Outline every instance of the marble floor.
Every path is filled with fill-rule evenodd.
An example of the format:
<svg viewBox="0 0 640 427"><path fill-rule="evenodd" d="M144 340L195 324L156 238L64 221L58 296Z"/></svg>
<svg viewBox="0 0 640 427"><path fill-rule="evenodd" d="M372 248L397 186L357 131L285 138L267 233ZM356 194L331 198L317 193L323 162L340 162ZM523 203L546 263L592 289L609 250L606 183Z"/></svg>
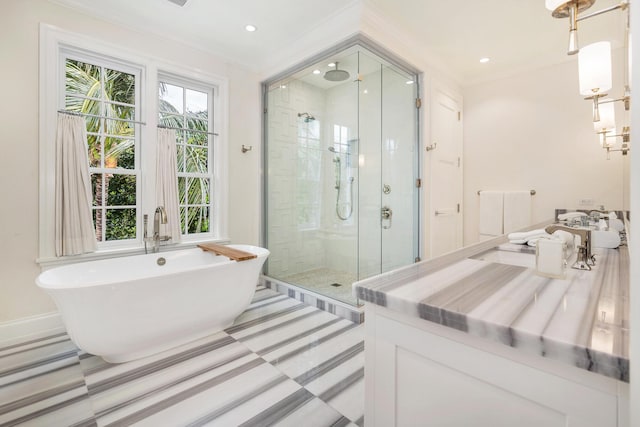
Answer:
<svg viewBox="0 0 640 427"><path fill-rule="evenodd" d="M352 284L358 280L355 274L349 272L333 270L328 268L320 268L283 277L281 280L320 294L354 306L358 306L358 302L352 291Z"/></svg>
<svg viewBox="0 0 640 427"><path fill-rule="evenodd" d="M252 303L231 327L202 339L147 358L121 364L108 364L98 357L79 351L64 333L40 337L0 348L0 426L205 426L362 426L364 422L364 356L363 327L259 286Z"/></svg>

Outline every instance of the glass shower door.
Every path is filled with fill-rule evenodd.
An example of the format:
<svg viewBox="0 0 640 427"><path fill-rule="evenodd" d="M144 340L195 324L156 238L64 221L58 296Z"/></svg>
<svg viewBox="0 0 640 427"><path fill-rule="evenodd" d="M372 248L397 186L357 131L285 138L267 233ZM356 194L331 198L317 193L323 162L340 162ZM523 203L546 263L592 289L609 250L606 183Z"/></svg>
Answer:
<svg viewBox="0 0 640 427"><path fill-rule="evenodd" d="M381 260L381 271L384 272L413 263L418 255L418 191L416 180L418 176L417 129L417 109L415 103L417 96L415 77L407 75L393 68L384 66L382 70L382 93L383 91L381 138L381 245L382 249Z"/></svg>
<svg viewBox="0 0 640 427"><path fill-rule="evenodd" d="M415 104L417 93L415 78L382 63L377 59L360 53L359 96L359 133L361 137L359 160L359 190L360 197L359 236L359 279L382 273L414 262L418 254L418 200L416 182L418 176L416 147L417 143L417 111Z"/></svg>

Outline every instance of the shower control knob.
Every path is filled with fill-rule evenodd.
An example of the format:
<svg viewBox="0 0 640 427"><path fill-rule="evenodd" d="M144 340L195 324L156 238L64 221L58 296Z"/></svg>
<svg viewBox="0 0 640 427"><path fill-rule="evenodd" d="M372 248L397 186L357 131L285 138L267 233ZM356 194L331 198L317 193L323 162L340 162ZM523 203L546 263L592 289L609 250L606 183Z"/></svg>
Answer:
<svg viewBox="0 0 640 427"><path fill-rule="evenodd" d="M384 194L389 194L391 192L391 188L390 185L386 184L384 184L382 190Z"/></svg>
<svg viewBox="0 0 640 427"><path fill-rule="evenodd" d="M382 227L383 229L387 229L391 228L392 224L392 217L393 213L392 209L387 206L385 206L381 208L381 219ZM388 225L385 225L384 222L385 220L388 221Z"/></svg>

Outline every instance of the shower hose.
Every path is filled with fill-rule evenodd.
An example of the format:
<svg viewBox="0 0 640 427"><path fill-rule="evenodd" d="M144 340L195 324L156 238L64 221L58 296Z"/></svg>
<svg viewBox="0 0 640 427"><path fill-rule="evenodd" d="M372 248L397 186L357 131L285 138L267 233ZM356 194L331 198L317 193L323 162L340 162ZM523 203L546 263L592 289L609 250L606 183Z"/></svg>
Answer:
<svg viewBox="0 0 640 427"><path fill-rule="evenodd" d="M354 177L349 177L349 192L350 196L349 207L347 215L343 216L340 211L339 205L341 190L342 187L339 183L336 187L337 191L336 202L336 214L340 220L344 221L350 218L353 212L353 191L352 186L354 181Z"/></svg>

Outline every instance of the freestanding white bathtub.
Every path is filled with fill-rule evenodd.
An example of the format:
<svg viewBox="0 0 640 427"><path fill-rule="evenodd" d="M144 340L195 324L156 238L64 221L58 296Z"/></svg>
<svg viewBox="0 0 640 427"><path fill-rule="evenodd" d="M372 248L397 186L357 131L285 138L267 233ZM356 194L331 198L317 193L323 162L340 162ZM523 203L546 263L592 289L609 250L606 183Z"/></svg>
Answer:
<svg viewBox="0 0 640 427"><path fill-rule="evenodd" d="M108 362L119 363L151 355L219 331L231 325L237 316L243 312L252 300L262 266L269 254L267 249L245 245L229 245L234 248L256 254L257 258L239 262L197 248L87 262L50 269L40 274L36 281L54 300L60 311L69 336L78 347L89 353L103 357Z"/></svg>

